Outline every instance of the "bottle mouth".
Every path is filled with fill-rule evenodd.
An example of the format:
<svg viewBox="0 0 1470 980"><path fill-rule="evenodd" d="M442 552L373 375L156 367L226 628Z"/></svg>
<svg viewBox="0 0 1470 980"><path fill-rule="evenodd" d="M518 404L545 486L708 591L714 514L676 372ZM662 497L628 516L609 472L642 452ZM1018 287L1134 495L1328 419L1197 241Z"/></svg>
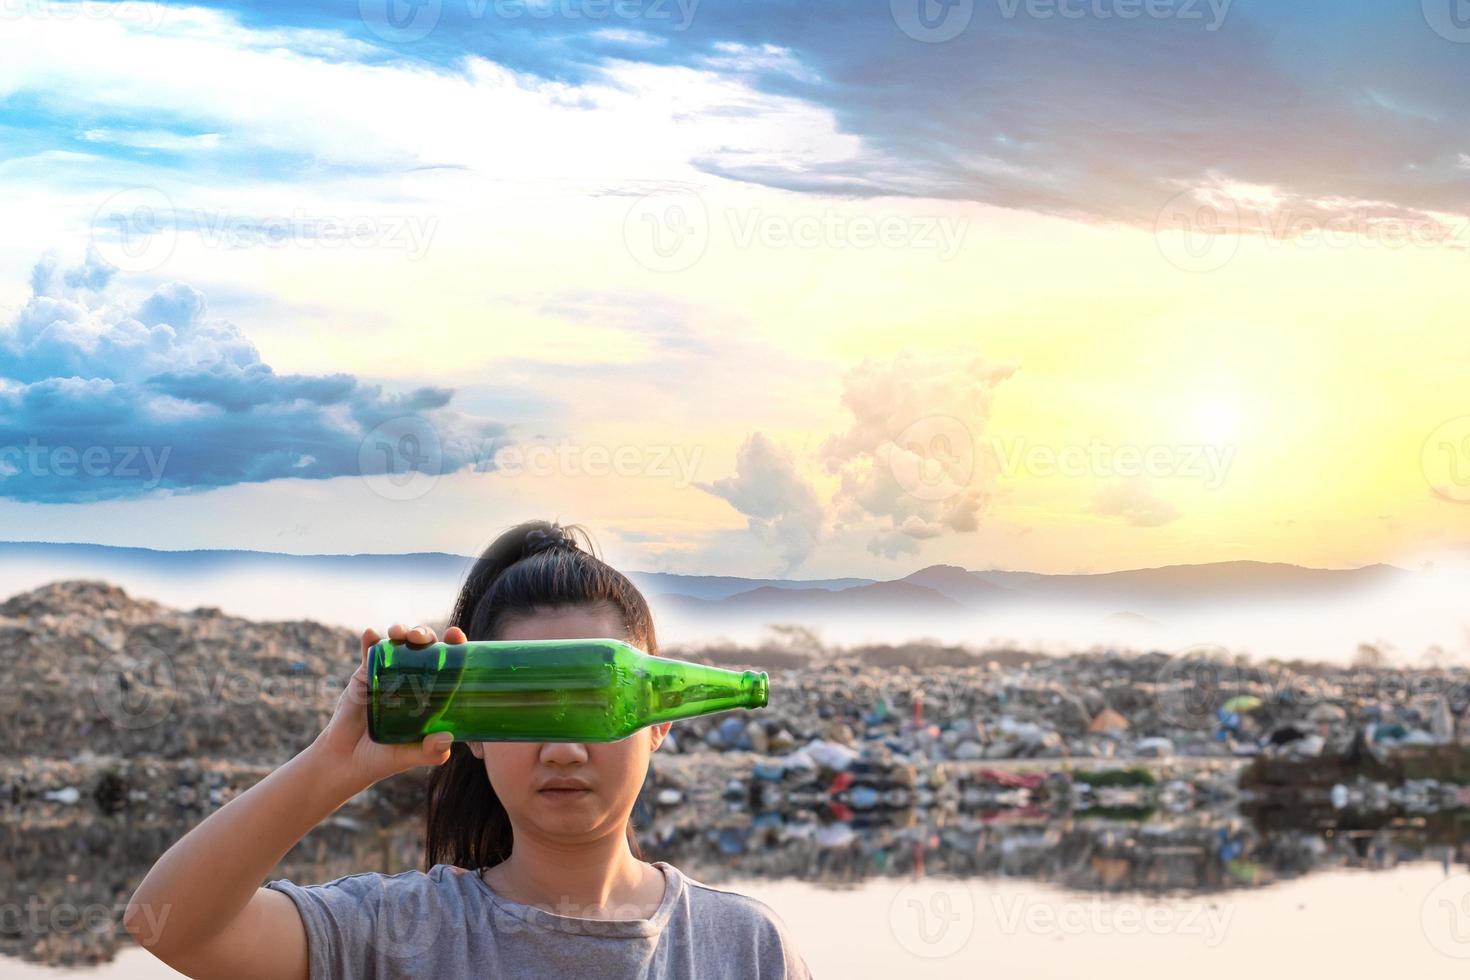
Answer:
<svg viewBox="0 0 1470 980"><path fill-rule="evenodd" d="M751 703L749 707L756 708L765 707L768 702L768 677L767 672L744 671L745 688L751 693Z"/></svg>
<svg viewBox="0 0 1470 980"><path fill-rule="evenodd" d="M369 650L366 699L367 729L370 740L377 742L381 740L379 718L380 701L378 696L381 643L373 645Z"/></svg>

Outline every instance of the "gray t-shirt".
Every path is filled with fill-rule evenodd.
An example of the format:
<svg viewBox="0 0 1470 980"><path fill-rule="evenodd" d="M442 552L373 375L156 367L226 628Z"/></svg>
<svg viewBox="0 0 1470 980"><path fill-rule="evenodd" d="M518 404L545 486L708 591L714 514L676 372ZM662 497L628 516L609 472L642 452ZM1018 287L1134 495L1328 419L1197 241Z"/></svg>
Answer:
<svg viewBox="0 0 1470 980"><path fill-rule="evenodd" d="M446 864L397 874L363 873L345 876L323 884L302 886L285 879L273 879L264 886L284 892L296 902L309 940L310 980L384 980L388 978L429 977L459 980L502 977L529 980L580 977L607 980L671 978L709 980L809 980L810 973L778 915L758 900L696 881L665 861L651 863L665 875L665 892L657 910L649 919L594 919L569 916L508 900L494 892L479 874Z"/></svg>

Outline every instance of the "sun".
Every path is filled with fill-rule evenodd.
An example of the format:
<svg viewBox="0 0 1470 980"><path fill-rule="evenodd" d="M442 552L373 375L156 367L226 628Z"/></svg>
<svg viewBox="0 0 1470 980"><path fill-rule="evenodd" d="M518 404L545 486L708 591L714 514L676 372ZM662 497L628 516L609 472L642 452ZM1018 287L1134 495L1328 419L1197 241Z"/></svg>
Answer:
<svg viewBox="0 0 1470 980"><path fill-rule="evenodd" d="M1239 440L1247 421L1247 413L1243 399L1233 394L1212 393L1198 400L1195 405L1194 418L1195 428L1201 438L1208 443L1231 443Z"/></svg>

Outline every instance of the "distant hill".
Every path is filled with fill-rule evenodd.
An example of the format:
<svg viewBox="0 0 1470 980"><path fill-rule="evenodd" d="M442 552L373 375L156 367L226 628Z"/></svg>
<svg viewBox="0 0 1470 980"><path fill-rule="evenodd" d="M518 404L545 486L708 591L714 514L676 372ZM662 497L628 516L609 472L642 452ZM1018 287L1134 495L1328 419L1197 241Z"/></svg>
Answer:
<svg viewBox="0 0 1470 980"><path fill-rule="evenodd" d="M1418 573L1382 564L1343 570L1313 569L1282 563L1234 561L1085 574L1050 574L932 564L886 582L854 577L801 580L628 571L648 598L665 642L713 639L752 643L771 624L804 624L830 642L898 642L923 636L955 643L1003 643L1059 649L1108 645L1150 648L1213 642L1276 655L1327 659L1351 657L1359 642L1389 642L1415 654L1432 641L1457 650L1467 633L1461 613L1418 585ZM384 628L393 621L441 626L475 557L437 552L394 554L300 555L227 549L176 551L84 544L0 542L0 597L62 579L91 578L116 582L133 594L184 608L215 606L232 615L270 621L306 619L353 628Z"/></svg>
<svg viewBox="0 0 1470 980"><path fill-rule="evenodd" d="M903 580L870 584L836 590L763 586L745 591L721 600L710 600L670 594L664 596L668 605L693 611L718 607L743 610L763 615L814 612L868 611L881 610L908 612L935 611L948 613L963 610L964 605L941 593Z"/></svg>
<svg viewBox="0 0 1470 980"><path fill-rule="evenodd" d="M1184 603L1270 598L1289 599L1337 595L1408 580L1413 573L1390 565L1376 564L1354 569L1338 570L1307 568L1290 564L1253 561L1235 561L1192 565L1180 565L1091 574L1046 574L1004 571L972 572L977 578L1025 596L1089 601L1128 605L1128 600L1140 598L1147 607L1158 608Z"/></svg>
<svg viewBox="0 0 1470 980"><path fill-rule="evenodd" d="M957 566L938 564L921 569L900 580L940 593L965 605L976 606L1015 595L1014 589L991 582L976 573Z"/></svg>

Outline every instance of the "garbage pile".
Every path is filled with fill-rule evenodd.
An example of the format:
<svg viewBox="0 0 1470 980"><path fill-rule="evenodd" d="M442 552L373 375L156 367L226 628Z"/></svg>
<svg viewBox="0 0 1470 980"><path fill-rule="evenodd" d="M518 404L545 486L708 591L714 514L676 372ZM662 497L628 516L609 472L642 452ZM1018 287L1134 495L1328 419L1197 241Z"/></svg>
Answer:
<svg viewBox="0 0 1470 980"><path fill-rule="evenodd" d="M1360 668L1310 664L1250 664L1234 660L1109 652L998 661L977 653L970 663L912 668L903 663L876 668L871 661L895 659L890 649L833 650L806 666L773 671L771 704L759 712L703 717L680 722L662 750L689 753L751 751L775 754L853 752L872 742L911 762L1074 758L1083 759L1217 758L1280 754L1308 757L1344 749L1360 731L1381 748L1470 742L1470 677L1462 668ZM738 664L739 651L726 651L720 659ZM698 650L668 654L698 660Z"/></svg>
<svg viewBox="0 0 1470 980"><path fill-rule="evenodd" d="M1470 680L1463 669L1364 667L1272 663L1260 665L1218 657L1094 652L1052 657L1023 651L977 651L931 643L829 649L814 641L799 649L665 647L664 656L735 666L767 665L772 673L770 704L759 711L731 711L676 722L658 754L705 758L746 752L798 780L808 771L845 772L857 765L912 767L919 798L935 765L1091 760L1124 766L1132 760L1219 759L1253 756L1309 757L1340 751L1358 737L1380 750L1466 741ZM104 581L54 582L0 603L0 635L8 641L12 664L0 698L0 758L88 759L88 753L164 763L215 759L242 766L277 766L308 744L325 723L361 653L353 632L310 622L252 622L205 607L185 611L134 598ZM147 772L135 773L126 793L156 791ZM857 801L890 792L896 787L854 785ZM96 793L93 772L61 792Z"/></svg>

